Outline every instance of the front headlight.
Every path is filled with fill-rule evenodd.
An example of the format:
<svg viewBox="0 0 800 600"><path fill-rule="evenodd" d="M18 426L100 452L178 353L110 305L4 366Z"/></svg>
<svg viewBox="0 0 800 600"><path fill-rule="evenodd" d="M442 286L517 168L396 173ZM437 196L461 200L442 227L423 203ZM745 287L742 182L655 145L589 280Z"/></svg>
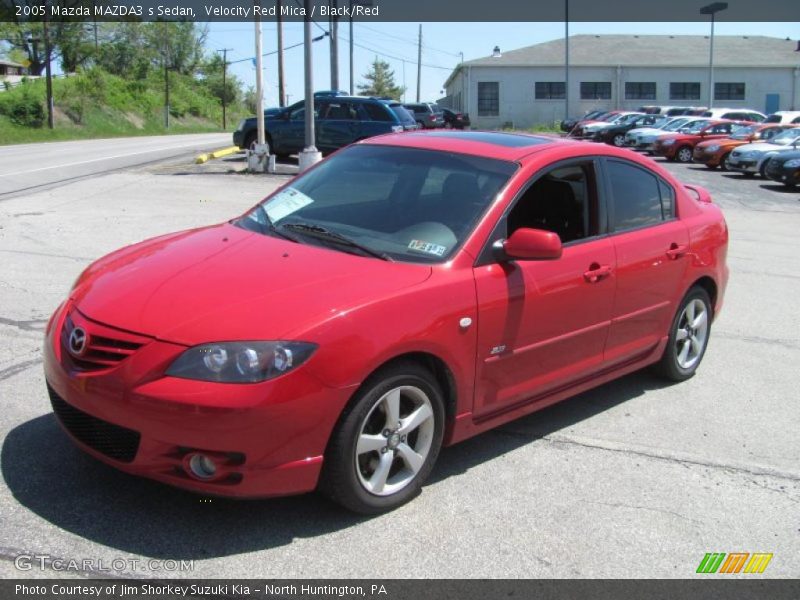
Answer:
<svg viewBox="0 0 800 600"><path fill-rule="evenodd" d="M784 165L785 168L796 168L800 167L800 159L792 159L785 162Z"/></svg>
<svg viewBox="0 0 800 600"><path fill-rule="evenodd" d="M206 381L232 383L248 383L264 381L282 375L303 364L317 348L315 344L300 342L274 341L245 341L241 342L225 342L204 344L190 348L182 353L167 370L166 374L175 377Z"/></svg>
<svg viewBox="0 0 800 600"><path fill-rule="evenodd" d="M712 145L708 147L705 149L709 152L715 152L719 150L720 149L720 145Z"/></svg>
<svg viewBox="0 0 800 600"><path fill-rule="evenodd" d="M662 142L662 145L666 146L670 146L674 144L675 143L675 139L667 139Z"/></svg>

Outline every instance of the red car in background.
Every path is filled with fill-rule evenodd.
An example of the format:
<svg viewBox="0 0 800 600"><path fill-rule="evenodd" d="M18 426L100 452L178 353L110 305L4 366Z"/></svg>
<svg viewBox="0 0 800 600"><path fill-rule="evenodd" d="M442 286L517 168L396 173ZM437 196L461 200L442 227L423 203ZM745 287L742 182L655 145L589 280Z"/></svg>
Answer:
<svg viewBox="0 0 800 600"><path fill-rule="evenodd" d="M344 148L284 185L245 214L231 221L154 238L111 253L87 267L47 324L43 355L47 389L57 419L79 448L120 470L205 494L258 498L320 490L354 512L376 513L394 508L414 497L433 468L440 449L651 364L672 382L692 377L704 357L713 319L720 313L727 281L727 228L721 212L702 188L683 185L664 168L627 150L542 136L441 130L376 137Z"/></svg>
<svg viewBox="0 0 800 600"><path fill-rule="evenodd" d="M719 166L726 170L726 161L731 152L737 147L756 141L769 141L776 135L787 129L795 127L796 126L771 123L745 126L738 129L727 138L719 139L707 139L696 144L693 153L694 162L703 164L707 167L713 169Z"/></svg>
<svg viewBox="0 0 800 600"><path fill-rule="evenodd" d="M622 113L624 111L618 110L614 110L603 113L590 119L581 120L569 131L568 136L573 137L581 137L584 133L584 127L589 124L609 122Z"/></svg>
<svg viewBox="0 0 800 600"><path fill-rule="evenodd" d="M727 138L737 129L750 123L745 123L723 120L696 121L677 133L659 136L654 143L652 151L654 155L664 157L671 161L677 161L685 163L692 162L694 149L698 143L707 140Z"/></svg>

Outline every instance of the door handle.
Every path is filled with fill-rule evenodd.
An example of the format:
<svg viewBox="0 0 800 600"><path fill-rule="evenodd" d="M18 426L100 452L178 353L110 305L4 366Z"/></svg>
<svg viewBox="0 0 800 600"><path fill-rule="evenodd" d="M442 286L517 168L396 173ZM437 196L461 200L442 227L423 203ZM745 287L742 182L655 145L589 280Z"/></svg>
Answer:
<svg viewBox="0 0 800 600"><path fill-rule="evenodd" d="M680 245L676 243L672 243L666 253L667 257L672 260L676 260L688 252L688 245Z"/></svg>
<svg viewBox="0 0 800 600"><path fill-rule="evenodd" d="M601 265L597 263L593 263L587 271L583 275L585 280L590 283L596 283L611 274L612 270L611 266L607 265Z"/></svg>

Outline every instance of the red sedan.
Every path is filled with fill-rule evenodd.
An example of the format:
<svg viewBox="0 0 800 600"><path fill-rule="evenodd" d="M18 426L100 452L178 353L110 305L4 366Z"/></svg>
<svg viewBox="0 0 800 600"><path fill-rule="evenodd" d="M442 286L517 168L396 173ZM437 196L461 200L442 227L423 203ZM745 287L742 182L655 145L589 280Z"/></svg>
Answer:
<svg viewBox="0 0 800 600"><path fill-rule="evenodd" d="M207 494L253 497L295 494L318 489L352 510L370 514L391 509L416 496L442 448L649 365L674 382L692 377L704 356L712 322L720 310L728 276L725 260L728 235L722 213L702 188L685 186L650 160L626 150L538 136L503 133L434 131L376 137L339 151L230 222L158 237L114 252L86 268L47 324L44 354L46 382L54 411L64 429L84 451L122 470Z"/></svg>
<svg viewBox="0 0 800 600"><path fill-rule="evenodd" d="M747 123L742 123L724 120L709 120L707 121L696 121L686 128L681 130L677 133L659 136L653 146L653 155L666 157L670 162L675 160L685 163L692 162L694 149L697 144L707 140L727 138L737 129Z"/></svg>

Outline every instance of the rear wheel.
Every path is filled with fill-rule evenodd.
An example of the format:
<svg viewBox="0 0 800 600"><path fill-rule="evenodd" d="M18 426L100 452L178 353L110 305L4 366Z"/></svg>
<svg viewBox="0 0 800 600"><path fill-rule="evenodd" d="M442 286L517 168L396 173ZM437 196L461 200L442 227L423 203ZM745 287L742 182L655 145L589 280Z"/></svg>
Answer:
<svg viewBox="0 0 800 600"><path fill-rule="evenodd" d="M625 143L625 138L623 134L615 134L612 140L613 145L617 147L623 147Z"/></svg>
<svg viewBox="0 0 800 600"><path fill-rule="evenodd" d="M720 162L720 166L722 170L726 171L730 170L729 169L728 161L730 156L730 152L728 152L721 157Z"/></svg>
<svg viewBox="0 0 800 600"><path fill-rule="evenodd" d="M682 163L688 163L692 161L692 149L688 146L683 146L677 150L676 155L677 160Z"/></svg>
<svg viewBox="0 0 800 600"><path fill-rule="evenodd" d="M676 382L683 381L693 376L700 364L704 355L709 340L712 316L712 307L708 293L702 287L696 286L689 290L680 305L671 325L668 342L661 359L656 365L656 370L661 376Z"/></svg>
<svg viewBox="0 0 800 600"><path fill-rule="evenodd" d="M445 417L443 395L433 375L425 368L415 362L401 362L383 369L370 378L357 393L343 414L333 434L326 454L320 489L334 501L353 511L364 514L375 514L394 509L416 496L438 457L443 437Z"/></svg>

